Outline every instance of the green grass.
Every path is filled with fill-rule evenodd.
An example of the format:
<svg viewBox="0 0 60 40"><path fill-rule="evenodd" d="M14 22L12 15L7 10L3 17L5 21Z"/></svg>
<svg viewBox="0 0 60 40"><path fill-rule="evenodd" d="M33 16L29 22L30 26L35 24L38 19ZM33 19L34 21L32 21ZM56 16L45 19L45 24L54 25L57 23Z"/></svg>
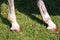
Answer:
<svg viewBox="0 0 60 40"><path fill-rule="evenodd" d="M60 40L60 8L59 4L60 6L59 1L51 0L44 0L45 3L48 11L50 14L52 21L56 24L57 24L59 30L59 34L55 34L52 32L46 29L46 25L42 20L42 18L40 14L37 6L35 2L33 1L35 0L15 0L15 10L17 18L17 22L18 22L21 28L21 32L18 33L10 31L10 24L8 20L8 14L7 16L8 12L8 9L6 8L8 8L6 3L4 1L0 1L0 7L1 5L0 10L1 8L0 13L1 11L0 16L0 40ZM5 1L6 1L7 0L5 0ZM57 2L57 3L56 4L56 2Z"/></svg>

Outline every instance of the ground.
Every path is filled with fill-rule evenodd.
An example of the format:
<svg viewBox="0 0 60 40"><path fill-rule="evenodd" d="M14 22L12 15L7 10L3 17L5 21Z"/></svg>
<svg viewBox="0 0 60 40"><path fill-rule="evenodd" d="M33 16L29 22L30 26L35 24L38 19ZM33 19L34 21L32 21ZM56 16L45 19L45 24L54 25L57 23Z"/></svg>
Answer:
<svg viewBox="0 0 60 40"><path fill-rule="evenodd" d="M42 18L39 12L39 10L34 0L15 0L15 9L17 20L17 21L19 24L21 28L21 32L18 33L10 31L10 22L8 20L8 14L7 16L8 12L8 5L7 4L9 3L5 3L8 1L5 0L5 2L1 0L0 3L1 6L0 7L1 11L0 9L0 40L60 40L60 5L59 7L60 3L59 5L59 0L55 1L56 0L44 0L45 3L48 11L51 17L52 21L56 24L59 31L58 30L59 33L58 34L54 33L49 30L46 29L46 25L47 26L42 20Z"/></svg>

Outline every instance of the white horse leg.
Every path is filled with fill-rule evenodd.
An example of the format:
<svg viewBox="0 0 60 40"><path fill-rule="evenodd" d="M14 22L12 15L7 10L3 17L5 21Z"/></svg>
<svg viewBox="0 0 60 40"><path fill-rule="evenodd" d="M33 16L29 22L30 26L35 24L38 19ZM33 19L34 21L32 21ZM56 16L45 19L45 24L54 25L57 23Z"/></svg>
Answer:
<svg viewBox="0 0 60 40"><path fill-rule="evenodd" d="M48 24L48 25L47 29L51 30L55 32L57 31L56 25L54 24L49 15L46 8L44 3L43 0L39 0L37 1L38 3L37 4L41 13L43 19L46 24Z"/></svg>
<svg viewBox="0 0 60 40"><path fill-rule="evenodd" d="M19 27L20 28L16 20L16 17L14 9L14 0L8 0L9 5L8 8L9 6L9 11L8 18L10 21L12 25L11 29L12 31L16 31L19 32L20 31Z"/></svg>

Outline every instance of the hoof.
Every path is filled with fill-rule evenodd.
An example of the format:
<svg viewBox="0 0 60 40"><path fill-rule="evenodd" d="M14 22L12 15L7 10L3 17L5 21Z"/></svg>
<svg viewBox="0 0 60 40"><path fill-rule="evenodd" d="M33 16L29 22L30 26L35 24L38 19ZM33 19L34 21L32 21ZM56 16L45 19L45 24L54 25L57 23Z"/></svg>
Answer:
<svg viewBox="0 0 60 40"><path fill-rule="evenodd" d="M11 29L11 31L16 32L20 32L22 30L19 28L17 29Z"/></svg>
<svg viewBox="0 0 60 40"><path fill-rule="evenodd" d="M51 28L53 29L48 29L50 30L54 33L58 33L58 29L56 28Z"/></svg>

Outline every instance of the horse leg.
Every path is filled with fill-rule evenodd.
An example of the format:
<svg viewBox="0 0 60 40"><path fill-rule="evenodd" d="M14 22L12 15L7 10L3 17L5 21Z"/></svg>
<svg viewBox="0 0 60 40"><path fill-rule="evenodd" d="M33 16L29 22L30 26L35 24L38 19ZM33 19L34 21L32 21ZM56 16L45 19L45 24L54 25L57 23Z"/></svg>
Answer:
<svg viewBox="0 0 60 40"><path fill-rule="evenodd" d="M38 0L37 3L38 6L41 13L43 19L46 24L48 24L48 25L47 29L54 31L52 32L57 32L57 30L56 26L51 19L48 13L44 3L43 0Z"/></svg>
<svg viewBox="0 0 60 40"><path fill-rule="evenodd" d="M8 4L9 11L8 18L12 25L11 29L12 31L16 31L19 32L20 31L19 27L20 29L19 25L16 20L16 17L14 9L14 0L8 0L9 6Z"/></svg>

